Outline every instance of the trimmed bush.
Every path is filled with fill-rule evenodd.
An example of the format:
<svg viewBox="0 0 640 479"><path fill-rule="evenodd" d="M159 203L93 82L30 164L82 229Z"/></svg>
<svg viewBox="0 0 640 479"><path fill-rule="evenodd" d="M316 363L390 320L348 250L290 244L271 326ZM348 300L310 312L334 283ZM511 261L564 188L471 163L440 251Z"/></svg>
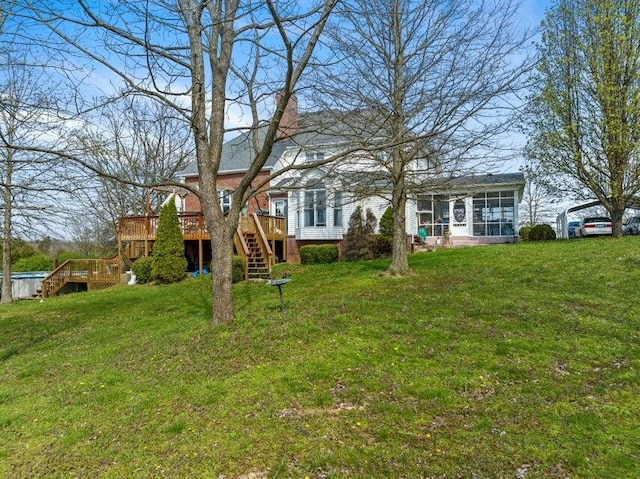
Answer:
<svg viewBox="0 0 640 479"><path fill-rule="evenodd" d="M234 256L232 266L232 283L236 283L245 280L244 271L244 264L242 259L238 256Z"/></svg>
<svg viewBox="0 0 640 479"><path fill-rule="evenodd" d="M529 239L529 235L532 228L531 226L524 226L519 229L519 235L521 240L524 241L528 241Z"/></svg>
<svg viewBox="0 0 640 479"><path fill-rule="evenodd" d="M556 233L550 225L546 224L541 224L533 227L530 231L528 235L528 241L537 241L556 240Z"/></svg>
<svg viewBox="0 0 640 479"><path fill-rule="evenodd" d="M184 255L184 242L174 201L172 198L162 209L159 216L155 242L153 246L152 279L161 283L172 283L180 281L185 278L185 274L188 263Z"/></svg>
<svg viewBox="0 0 640 479"><path fill-rule="evenodd" d="M41 254L37 254L31 256L19 258L12 266L12 272L48 271L52 271L53 267L53 259L47 255Z"/></svg>
<svg viewBox="0 0 640 479"><path fill-rule="evenodd" d="M139 258L133 262L131 268L133 273L136 277L136 282L139 284L145 284L151 280L152 272L153 261L152 257L148 256Z"/></svg>
<svg viewBox="0 0 640 479"><path fill-rule="evenodd" d="M306 245L301 247L299 251L302 264L326 264L338 261L339 257L339 253L337 245L331 244L322 244L320 245Z"/></svg>

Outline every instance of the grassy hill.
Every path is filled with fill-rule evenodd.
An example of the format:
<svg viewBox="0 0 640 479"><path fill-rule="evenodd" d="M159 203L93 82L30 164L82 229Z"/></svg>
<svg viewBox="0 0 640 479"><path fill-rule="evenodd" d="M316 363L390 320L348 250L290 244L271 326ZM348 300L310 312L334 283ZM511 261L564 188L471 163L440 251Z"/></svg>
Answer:
<svg viewBox="0 0 640 479"><path fill-rule="evenodd" d="M640 296L640 236L620 240L600 239L453 249L413 255L409 262L416 273L406 279L381 276L388 262L344 263L326 266L281 266L277 274L290 273L293 280L283 288L288 310L282 315L276 288L248 282L235 285L237 321L214 328L210 326L210 278L189 279L178 285L122 287L0 307L0 477L201 478L629 478L640 478Z"/></svg>

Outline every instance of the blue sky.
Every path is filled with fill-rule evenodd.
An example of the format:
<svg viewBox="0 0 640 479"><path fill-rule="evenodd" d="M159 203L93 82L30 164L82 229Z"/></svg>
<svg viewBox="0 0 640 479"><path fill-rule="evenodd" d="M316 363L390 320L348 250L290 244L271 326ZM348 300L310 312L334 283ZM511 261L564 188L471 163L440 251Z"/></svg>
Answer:
<svg viewBox="0 0 640 479"><path fill-rule="evenodd" d="M550 0L522 0L522 6L521 10L525 18L537 26L544 16L546 10L550 4Z"/></svg>

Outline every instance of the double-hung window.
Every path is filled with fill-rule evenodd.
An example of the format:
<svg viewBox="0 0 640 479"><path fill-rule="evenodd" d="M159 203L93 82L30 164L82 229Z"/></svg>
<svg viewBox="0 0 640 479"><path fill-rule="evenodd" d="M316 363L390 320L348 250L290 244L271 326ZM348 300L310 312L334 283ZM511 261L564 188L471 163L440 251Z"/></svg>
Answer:
<svg viewBox="0 0 640 479"><path fill-rule="evenodd" d="M231 191L227 190L218 190L218 194L221 208L224 214L230 210L231 206Z"/></svg>
<svg viewBox="0 0 640 479"><path fill-rule="evenodd" d="M343 225L342 198L342 194L338 192L334 193L333 217L333 227L342 227Z"/></svg>
<svg viewBox="0 0 640 479"><path fill-rule="evenodd" d="M307 190L304 194L304 227L326 227L326 190Z"/></svg>

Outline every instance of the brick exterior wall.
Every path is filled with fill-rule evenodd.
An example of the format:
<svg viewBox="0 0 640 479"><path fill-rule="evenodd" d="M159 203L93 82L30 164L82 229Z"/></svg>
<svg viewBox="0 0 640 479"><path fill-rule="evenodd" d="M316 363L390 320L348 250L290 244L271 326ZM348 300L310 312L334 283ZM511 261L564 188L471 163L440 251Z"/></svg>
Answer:
<svg viewBox="0 0 640 479"><path fill-rule="evenodd" d="M222 174L218 176L217 185L217 189L222 190L235 190L244 176L244 173L233 173L231 174ZM248 205L248 214L256 213L259 208L265 210L269 208L269 199L266 192L262 192L250 201ZM194 195L190 193L185 197L185 212L201 212L201 206L198 198ZM258 182L269 176L269 172L264 171L259 173L255 181ZM197 177L189 177L184 181L190 185L197 185L198 181Z"/></svg>

